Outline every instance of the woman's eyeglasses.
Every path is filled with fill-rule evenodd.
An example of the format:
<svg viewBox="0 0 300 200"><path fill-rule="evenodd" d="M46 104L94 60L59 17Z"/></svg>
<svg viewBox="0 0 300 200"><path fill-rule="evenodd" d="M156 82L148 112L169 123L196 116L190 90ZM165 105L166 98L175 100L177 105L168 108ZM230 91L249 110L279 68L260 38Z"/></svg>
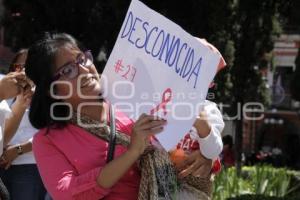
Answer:
<svg viewBox="0 0 300 200"><path fill-rule="evenodd" d="M63 77L67 79L72 79L78 76L79 72L79 65L84 67L88 67L92 66L93 62L93 58L92 54L90 50L89 50L79 54L74 62L68 63L60 67L55 74L53 78L53 81L55 81Z"/></svg>

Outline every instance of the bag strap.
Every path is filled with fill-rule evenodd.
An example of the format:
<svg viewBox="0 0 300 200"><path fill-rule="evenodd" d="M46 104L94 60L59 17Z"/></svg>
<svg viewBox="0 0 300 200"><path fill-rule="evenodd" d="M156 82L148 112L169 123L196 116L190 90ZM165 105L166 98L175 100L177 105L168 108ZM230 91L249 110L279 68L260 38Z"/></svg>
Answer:
<svg viewBox="0 0 300 200"><path fill-rule="evenodd" d="M114 108L112 104L110 104L110 110L109 114L110 120L110 134L109 143L109 147L106 163L108 163L112 160L113 160L115 148L116 140L116 130L115 119L115 115Z"/></svg>

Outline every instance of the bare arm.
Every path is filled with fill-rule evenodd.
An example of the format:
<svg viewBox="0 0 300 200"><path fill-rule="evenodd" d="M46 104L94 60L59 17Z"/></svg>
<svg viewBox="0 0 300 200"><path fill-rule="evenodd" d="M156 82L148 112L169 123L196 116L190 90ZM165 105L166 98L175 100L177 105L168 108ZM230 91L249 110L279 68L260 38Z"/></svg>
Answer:
<svg viewBox="0 0 300 200"><path fill-rule="evenodd" d="M8 118L5 120L4 133L4 144L6 145L12 138L15 134L17 130L18 129L23 116L26 109L24 106L19 104L20 103L15 102L12 107L12 111Z"/></svg>
<svg viewBox="0 0 300 200"><path fill-rule="evenodd" d="M100 174L97 178L97 183L104 188L109 188L115 184L129 169L135 162L138 158L139 156L140 155L133 151L127 151L122 155L109 163L101 170Z"/></svg>
<svg viewBox="0 0 300 200"><path fill-rule="evenodd" d="M32 141L27 141L19 145L22 147L22 151L23 153L27 153L32 151Z"/></svg>
<svg viewBox="0 0 300 200"><path fill-rule="evenodd" d="M32 94L32 92L30 88L29 88L21 94L17 96L16 100L14 103L12 107L12 112L10 116L5 120L4 133L4 145L6 145L12 138L16 132L19 127L21 121L27 107L30 103Z"/></svg>
<svg viewBox="0 0 300 200"><path fill-rule="evenodd" d="M25 153L32 151L32 142L30 141L28 141L21 144L13 145L6 147L1 157L0 165L7 169L11 166L11 164L19 155L18 150L18 146L20 146L22 150L22 154Z"/></svg>

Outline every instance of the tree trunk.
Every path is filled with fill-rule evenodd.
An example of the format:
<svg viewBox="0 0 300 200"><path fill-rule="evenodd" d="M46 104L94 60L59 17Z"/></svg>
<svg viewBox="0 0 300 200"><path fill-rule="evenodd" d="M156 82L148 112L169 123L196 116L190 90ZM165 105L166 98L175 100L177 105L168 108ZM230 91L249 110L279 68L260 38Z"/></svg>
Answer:
<svg viewBox="0 0 300 200"><path fill-rule="evenodd" d="M243 103L241 102L240 101L241 111L239 115L240 115L237 121L236 120L235 135L235 143L236 163L236 167L237 175L239 176L241 173L242 162L242 158L243 140Z"/></svg>

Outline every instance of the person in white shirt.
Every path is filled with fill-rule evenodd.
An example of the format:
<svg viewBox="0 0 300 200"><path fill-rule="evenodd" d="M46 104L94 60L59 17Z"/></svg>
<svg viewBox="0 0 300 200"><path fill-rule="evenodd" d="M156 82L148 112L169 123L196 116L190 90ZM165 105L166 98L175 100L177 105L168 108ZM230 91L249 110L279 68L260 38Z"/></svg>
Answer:
<svg viewBox="0 0 300 200"><path fill-rule="evenodd" d="M187 157L186 164L192 164L188 168L181 172L181 176L184 177L191 173L195 176L205 177L212 173L217 173L220 169L220 162L218 158L223 148L223 144L221 134L225 126L222 115L216 104L210 101L206 100L203 105L203 110L197 118L193 125L191 129L179 143L177 144L176 149L181 149L190 154L192 154L191 156ZM211 165L203 164L207 160L211 160L213 167L210 171ZM202 159L198 157L196 160L195 158L200 149Z"/></svg>
<svg viewBox="0 0 300 200"><path fill-rule="evenodd" d="M3 132L4 124L5 120L10 113L11 111L6 101L1 101L0 106L0 155L2 155L3 151L3 137L4 139Z"/></svg>
<svg viewBox="0 0 300 200"><path fill-rule="evenodd" d="M203 110L199 115L194 123L192 128L185 136L177 145L175 151L184 151L185 156L184 160L176 163L175 166L178 170L185 168L179 175L181 177L185 177L191 174L197 177L204 178L208 177L212 174L215 174L219 172L221 168L221 165L218 157L222 150L223 146L221 137L221 133L224 127L224 123L222 115L220 111L215 103L205 100ZM181 189L178 193L176 199L180 200L184 199L195 200L199 197L195 197L193 193L187 190ZM197 156L200 152L201 157ZM188 167L184 167L184 165L189 165Z"/></svg>
<svg viewBox="0 0 300 200"><path fill-rule="evenodd" d="M10 112L9 106L7 105L6 101L1 101L8 98L12 98L22 92L25 81L26 82L24 73L10 73L7 75L1 75L0 78L0 155L2 155L3 151L3 128L6 117ZM0 180L0 199L5 200L9 199L9 194L6 188L1 179Z"/></svg>
<svg viewBox="0 0 300 200"><path fill-rule="evenodd" d="M187 152L191 152L184 163L191 165L180 173L181 176L184 177L190 174L203 177L207 176L211 173L217 173L221 168L221 164L218 158L220 153L222 152L223 146L221 134L225 126L222 115L216 104L210 101L206 100L203 106L203 110L197 118L191 129L180 142L176 147L178 149L182 149ZM207 46L215 52L217 52L220 56L220 60L217 69L218 72L225 67L226 63L218 49L204 39L199 38L195 37L199 42ZM202 164L206 161L211 161L213 166L211 170L209 170L211 165L206 164ZM202 156L202 158L197 157L197 153L199 149Z"/></svg>
<svg viewBox="0 0 300 200"><path fill-rule="evenodd" d="M0 164L1 168L0 173L1 178L8 190L12 199L17 200L22 200L26 195L26 199L37 200L43 200L45 197L46 191L44 187L39 173L37 168L35 159L32 150L32 140L33 136L38 130L32 127L31 123L29 121L29 107L33 93L31 81L27 80L27 84L24 88L22 93L12 100L7 100L11 114L5 119L4 134L4 150L0 160ZM13 63L11 66L10 71L23 71L24 65L27 55L27 50L22 50L17 53Z"/></svg>
<svg viewBox="0 0 300 200"><path fill-rule="evenodd" d="M20 93L22 92L24 84L26 84L26 78L24 73L22 72L15 72L5 75L1 75L0 78L0 155L2 155L3 147L3 129L5 117L7 116L9 112L9 108L6 102L1 100L12 98L16 96Z"/></svg>
<svg viewBox="0 0 300 200"><path fill-rule="evenodd" d="M2 155L3 149L3 134L2 127L3 127L6 116L10 113L10 110L6 102L7 101L1 101L0 104L0 155ZM6 187L5 186L0 177L0 199L9 199L9 194ZM0 83L1 85L1 81L0 79ZM0 90L0 91L4 91L2 90Z"/></svg>

